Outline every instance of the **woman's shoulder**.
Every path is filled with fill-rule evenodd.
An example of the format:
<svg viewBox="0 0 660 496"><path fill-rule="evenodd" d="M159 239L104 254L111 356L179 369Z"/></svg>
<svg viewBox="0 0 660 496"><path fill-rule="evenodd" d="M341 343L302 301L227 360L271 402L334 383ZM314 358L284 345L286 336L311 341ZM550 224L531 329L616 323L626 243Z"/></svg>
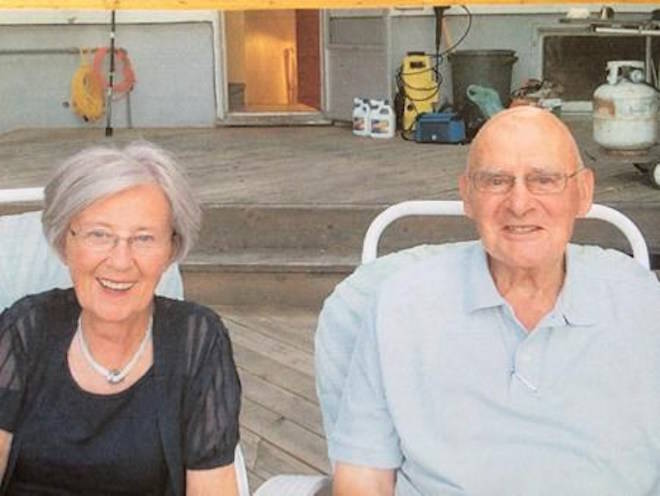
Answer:
<svg viewBox="0 0 660 496"><path fill-rule="evenodd" d="M28 328L35 327L39 327L39 324L45 321L50 321L59 315L73 311L77 311L78 307L77 301L73 289L64 289L56 288L41 293L25 296L16 301L8 308L3 311L0 320L0 327L5 328L21 322L31 323Z"/></svg>
<svg viewBox="0 0 660 496"><path fill-rule="evenodd" d="M218 320L220 319L219 315L211 308L195 302L184 300L175 299L158 295L155 298L155 310L156 314L166 315L170 318L182 319L195 319Z"/></svg>
<svg viewBox="0 0 660 496"><path fill-rule="evenodd" d="M215 339L219 337L226 336L227 331L219 315L211 308L194 302L174 299L161 296L156 296L155 302L155 319L160 322L163 327L172 331L179 335L196 336L196 340L200 338Z"/></svg>
<svg viewBox="0 0 660 496"><path fill-rule="evenodd" d="M157 296L155 302L154 327L154 336L161 344L161 351L168 360L181 353L188 358L179 363L185 363L189 373L201 366L203 362L218 354L223 356L231 352L231 345L228 332L220 317L213 309L197 303Z"/></svg>

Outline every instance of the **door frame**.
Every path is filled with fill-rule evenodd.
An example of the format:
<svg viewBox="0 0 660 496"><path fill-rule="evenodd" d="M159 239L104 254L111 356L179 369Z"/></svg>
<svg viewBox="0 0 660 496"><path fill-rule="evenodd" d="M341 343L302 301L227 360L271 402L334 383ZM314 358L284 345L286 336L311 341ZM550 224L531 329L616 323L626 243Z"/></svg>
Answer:
<svg viewBox="0 0 660 496"><path fill-rule="evenodd" d="M263 122L264 117L275 123L286 124L288 120L292 123L301 123L307 115L311 123L319 123L325 119L327 81L326 74L325 49L326 39L326 13L325 9L319 9L319 69L321 73L319 78L320 84L320 102L321 108L316 112L229 112L227 53L226 28L225 15L224 11L218 11L217 35L215 40L217 57L216 83L217 105L217 119L222 124L231 124L233 119L242 125L249 124L252 119L255 125Z"/></svg>

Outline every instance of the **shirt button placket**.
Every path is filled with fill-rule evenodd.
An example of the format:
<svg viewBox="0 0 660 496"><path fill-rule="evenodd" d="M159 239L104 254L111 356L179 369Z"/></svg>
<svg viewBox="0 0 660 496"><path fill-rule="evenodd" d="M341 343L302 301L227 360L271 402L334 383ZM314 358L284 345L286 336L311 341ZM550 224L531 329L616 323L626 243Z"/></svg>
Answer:
<svg viewBox="0 0 660 496"><path fill-rule="evenodd" d="M540 379L541 355L540 346L542 339L534 339L542 336L528 336L519 346L515 355L513 375L512 379L517 382L529 392L534 393L538 393Z"/></svg>

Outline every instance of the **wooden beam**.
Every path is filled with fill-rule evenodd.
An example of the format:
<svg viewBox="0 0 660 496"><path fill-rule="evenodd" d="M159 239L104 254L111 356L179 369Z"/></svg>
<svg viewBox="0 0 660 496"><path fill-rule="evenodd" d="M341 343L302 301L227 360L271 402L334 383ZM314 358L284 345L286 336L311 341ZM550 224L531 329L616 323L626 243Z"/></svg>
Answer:
<svg viewBox="0 0 660 496"><path fill-rule="evenodd" d="M0 9L48 9L123 10L250 10L273 9L312 9L333 8L338 9L361 8L409 7L419 6L473 4L524 5L545 4L557 4L557 1L547 0L438 0L0 0ZM572 0L570 4L580 3L585 4L602 4L602 0ZM635 0L635 3L657 4L657 0Z"/></svg>

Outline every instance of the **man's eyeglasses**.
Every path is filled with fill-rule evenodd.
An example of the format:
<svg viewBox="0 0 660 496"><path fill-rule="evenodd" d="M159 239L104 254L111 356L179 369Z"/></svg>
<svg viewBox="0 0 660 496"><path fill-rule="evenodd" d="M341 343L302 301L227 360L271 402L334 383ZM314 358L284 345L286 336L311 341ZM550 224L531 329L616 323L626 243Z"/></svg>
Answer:
<svg viewBox="0 0 660 496"><path fill-rule="evenodd" d="M570 174L538 171L525 174L522 178L529 192L536 195L545 195L558 194L564 191L569 179L573 178L586 168L582 167ZM517 179L517 176L501 173L485 171L477 171L469 175L470 180L476 189L480 192L491 194L505 194L511 191Z"/></svg>
<svg viewBox="0 0 660 496"><path fill-rule="evenodd" d="M168 246L175 234L167 236L150 233L142 233L133 235L126 237L122 237L111 231L103 228L96 227L76 229L70 228L70 234L74 237L87 249L100 253L109 252L117 246L121 240L125 240L129 248L136 254L148 255L157 252L167 246Z"/></svg>

